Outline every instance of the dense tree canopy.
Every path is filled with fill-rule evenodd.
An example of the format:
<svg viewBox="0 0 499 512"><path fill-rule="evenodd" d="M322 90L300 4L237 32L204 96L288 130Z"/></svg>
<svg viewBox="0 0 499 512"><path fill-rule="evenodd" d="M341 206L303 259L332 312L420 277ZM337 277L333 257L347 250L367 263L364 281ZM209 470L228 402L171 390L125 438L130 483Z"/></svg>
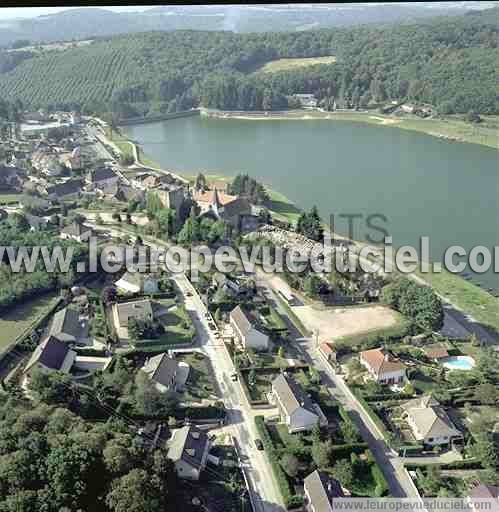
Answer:
<svg viewBox="0 0 499 512"><path fill-rule="evenodd" d="M98 40L89 45L41 54L27 54L13 57L5 53L0 54L0 89L4 98L11 101L18 100L31 107L47 106L73 108L99 112L113 110L122 117L182 110L201 104L206 107L243 110L274 110L288 107L290 94L313 93L320 100L335 101L338 106L348 105L359 106L391 99L402 99L433 104L444 113L461 112L493 113L498 111L495 93L498 25L496 8L480 12L458 17L439 17L432 20L378 27L368 26L327 30L249 34L191 31L141 33ZM262 64L274 59L314 57L336 55L337 63L269 73L259 71Z"/></svg>
<svg viewBox="0 0 499 512"><path fill-rule="evenodd" d="M168 500L167 481L174 477L164 449L160 448L151 451L135 437L126 432L126 428L118 422L110 422L96 424L86 421L63 408L9 398L0 397L0 510L4 512L35 511L54 512L62 510L73 511L82 510L103 511L146 510L152 512L165 510Z"/></svg>
<svg viewBox="0 0 499 512"><path fill-rule="evenodd" d="M386 286L382 292L382 301L398 310L411 321L420 330L428 332L439 330L443 324L443 309L441 301L431 287L427 286L421 286L407 279L398 279Z"/></svg>

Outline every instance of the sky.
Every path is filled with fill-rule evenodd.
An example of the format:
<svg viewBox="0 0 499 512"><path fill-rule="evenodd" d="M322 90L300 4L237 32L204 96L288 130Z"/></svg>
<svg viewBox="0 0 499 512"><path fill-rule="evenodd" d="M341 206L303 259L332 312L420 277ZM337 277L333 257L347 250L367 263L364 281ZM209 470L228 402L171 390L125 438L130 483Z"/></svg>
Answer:
<svg viewBox="0 0 499 512"><path fill-rule="evenodd" d="M4 20L16 18L30 18L42 15L51 14L65 10L74 9L80 9L84 6L78 7L44 7L22 8L0 8L0 19ZM106 9L117 12L131 12L144 11L154 6L139 5L135 6L115 6L109 7L98 5L99 8ZM470 1L466 2L448 2L464 7L474 4L475 8L479 6L484 7L490 7L493 2L487 2ZM435 7L445 5L447 2L436 2L433 6ZM432 4L428 2L423 2L421 4L428 6Z"/></svg>
<svg viewBox="0 0 499 512"><path fill-rule="evenodd" d="M33 8L0 8L0 16L2 19L25 18L29 18L48 14L52 14L60 11L78 8L82 7L35 7ZM133 12L147 10L152 6L146 6L142 5L138 6L118 6L108 7L99 5L99 7L117 12Z"/></svg>

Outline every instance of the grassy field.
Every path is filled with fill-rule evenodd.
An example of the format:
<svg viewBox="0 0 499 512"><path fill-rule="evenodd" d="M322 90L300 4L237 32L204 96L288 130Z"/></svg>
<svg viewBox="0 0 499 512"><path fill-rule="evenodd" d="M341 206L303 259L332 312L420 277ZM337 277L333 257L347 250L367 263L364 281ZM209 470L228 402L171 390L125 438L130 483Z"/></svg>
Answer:
<svg viewBox="0 0 499 512"><path fill-rule="evenodd" d="M0 205L5 205L10 203L14 203L18 201L22 198L22 194L8 193L0 193Z"/></svg>
<svg viewBox="0 0 499 512"><path fill-rule="evenodd" d="M327 56L323 57L301 58L286 58L270 61L255 70L257 72L272 73L291 70L298 68L324 64L331 64L336 62L336 57L332 56Z"/></svg>
<svg viewBox="0 0 499 512"><path fill-rule="evenodd" d="M54 292L26 302L17 306L6 313L0 315L0 352L16 339L20 335L30 327L32 323L53 305L58 295Z"/></svg>
<svg viewBox="0 0 499 512"><path fill-rule="evenodd" d="M470 314L479 322L494 329L499 333L499 299L472 283L465 280L459 276L444 270L440 273L430 273L418 274L440 294L445 297L464 311Z"/></svg>
<svg viewBox="0 0 499 512"><path fill-rule="evenodd" d="M107 128L105 133L107 138L115 144L120 150L124 157L134 158L132 146L129 142L126 136L114 130Z"/></svg>
<svg viewBox="0 0 499 512"><path fill-rule="evenodd" d="M276 191L267 188L270 198L266 205L266 206L276 219L286 222L290 222L292 224L296 223L301 212L301 210L295 205L284 195Z"/></svg>

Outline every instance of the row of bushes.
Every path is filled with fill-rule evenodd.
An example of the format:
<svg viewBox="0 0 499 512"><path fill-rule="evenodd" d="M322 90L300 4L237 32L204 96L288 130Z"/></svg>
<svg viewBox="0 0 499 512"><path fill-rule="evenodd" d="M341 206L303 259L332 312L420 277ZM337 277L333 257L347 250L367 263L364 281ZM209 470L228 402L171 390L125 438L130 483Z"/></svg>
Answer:
<svg viewBox="0 0 499 512"><path fill-rule="evenodd" d="M388 484L383 474L378 465L374 463L371 466L371 473L374 480L376 484L375 491L375 496L380 497L385 496L389 490Z"/></svg>
<svg viewBox="0 0 499 512"><path fill-rule="evenodd" d="M372 408L370 404L366 401L361 391L358 387L352 386L350 388L369 416L376 425L383 435L386 441L390 440L390 435L386 429L386 427L383 422Z"/></svg>
<svg viewBox="0 0 499 512"><path fill-rule="evenodd" d="M405 464L405 468L409 471L414 471L418 469L427 469L431 467L437 467L441 470L464 470L468 469L472 470L477 469L483 469L480 461L474 458L473 459L469 458L471 459L460 460L445 464L438 464L426 465L410 463L409 464Z"/></svg>
<svg viewBox="0 0 499 512"><path fill-rule="evenodd" d="M255 424L258 432L268 456L272 469L285 505L289 509L299 507L303 505L303 497L298 495L294 495L287 477L278 461L279 458L276 450L266 426L263 416L255 416Z"/></svg>
<svg viewBox="0 0 499 512"><path fill-rule="evenodd" d="M368 402L373 402L395 400L393 401L405 400L409 400L415 397L411 394L403 393L394 394L394 393L389 394L388 392L384 394L379 394L363 395L363 398Z"/></svg>

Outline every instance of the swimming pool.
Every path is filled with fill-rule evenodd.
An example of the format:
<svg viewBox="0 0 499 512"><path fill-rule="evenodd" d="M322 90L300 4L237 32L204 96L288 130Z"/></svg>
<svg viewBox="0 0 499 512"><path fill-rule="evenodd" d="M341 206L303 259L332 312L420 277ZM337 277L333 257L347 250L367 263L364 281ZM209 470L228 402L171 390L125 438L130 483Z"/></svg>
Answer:
<svg viewBox="0 0 499 512"><path fill-rule="evenodd" d="M453 356L446 358L443 362L443 366L451 370L460 370L467 371L472 369L475 365L475 361L473 357L469 356Z"/></svg>

